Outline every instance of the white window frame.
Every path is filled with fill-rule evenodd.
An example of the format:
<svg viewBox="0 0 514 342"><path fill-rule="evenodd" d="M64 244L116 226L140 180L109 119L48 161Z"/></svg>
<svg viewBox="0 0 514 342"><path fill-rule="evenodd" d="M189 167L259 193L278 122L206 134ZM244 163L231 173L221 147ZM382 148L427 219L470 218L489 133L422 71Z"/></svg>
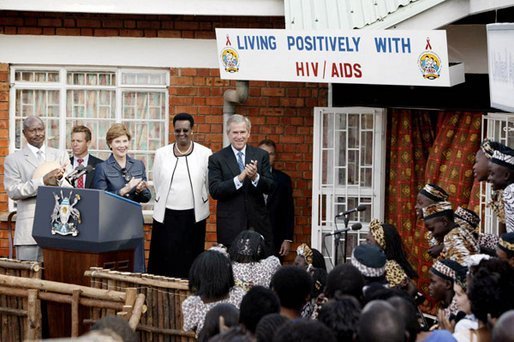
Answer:
<svg viewBox="0 0 514 342"><path fill-rule="evenodd" d="M67 108L66 97L67 90L80 89L98 89L98 86L80 85L71 85L67 84L66 76L67 72L73 72L104 71L115 72L116 76L116 84L113 86L100 86L106 90L114 90L116 103L114 120L118 123L122 123L122 96L123 92L132 91L146 91L161 92L165 95L164 132L165 145L169 143L169 97L170 73L168 68L133 68L111 67L72 66L38 65L29 65L17 64L10 67L10 80L11 85L9 97L9 153L13 153L16 149L15 144L16 133L15 129L16 115L16 91L20 89L37 90L57 90L60 92L59 96L59 141L58 148L62 150L66 149L66 142L69 137L70 132L66 131ZM60 75L59 82L50 83L19 81L15 81L15 74L17 70L52 71L58 71ZM165 75L165 85L156 85L122 84L122 77L124 73L135 73L133 72L157 73ZM9 211L15 210L14 202L9 199ZM143 210L144 215L153 215L153 208L150 210ZM146 153L149 151L131 150L131 154ZM148 186L153 187L153 181L149 178ZM147 175L152 171L147 169Z"/></svg>
<svg viewBox="0 0 514 342"><path fill-rule="evenodd" d="M370 217L383 220L384 212L385 176L386 154L386 109L378 108L354 107L343 108L325 107L315 107L314 111L313 160L311 245L322 252L329 265L334 263L333 259L335 240L324 236L336 229L335 217L337 208L334 202L337 196L354 197L371 197ZM358 185L349 185L336 187L337 166L333 170L333 183L331 187L322 185L322 175L323 167L322 163L323 139L323 121L322 117L324 113L345 114L374 114L372 184L371 188L365 188ZM368 231L369 222L359 222L363 225L361 230L356 232L349 232L349 238L359 243L364 240ZM361 219L361 213L352 214L349 226ZM343 228L343 221L337 220L337 229ZM344 245L344 234L342 234L340 246ZM325 202L321 204L323 196L327 196ZM326 249L323 244L323 239L328 245ZM333 130L334 138L335 142L335 130ZM325 212L325 218L322 217ZM340 247L339 251L344 248ZM347 254L347 258L351 257Z"/></svg>

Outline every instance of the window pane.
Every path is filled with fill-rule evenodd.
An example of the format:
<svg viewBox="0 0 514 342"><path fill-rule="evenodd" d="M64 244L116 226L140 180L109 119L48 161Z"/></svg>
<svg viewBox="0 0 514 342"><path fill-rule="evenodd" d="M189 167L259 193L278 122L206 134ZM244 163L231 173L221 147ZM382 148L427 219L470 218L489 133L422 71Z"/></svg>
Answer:
<svg viewBox="0 0 514 342"><path fill-rule="evenodd" d="M67 75L67 84L73 85L96 86L94 85L105 86L115 86L115 72L97 71L99 72L93 71L84 72L78 71L70 71Z"/></svg>
<svg viewBox="0 0 514 342"><path fill-rule="evenodd" d="M122 72L122 85L161 85L166 86L166 80L167 72Z"/></svg>
<svg viewBox="0 0 514 342"><path fill-rule="evenodd" d="M59 82L59 71L43 71L37 70L39 71L23 70L16 70L15 73L15 81L36 82L42 83L46 83Z"/></svg>

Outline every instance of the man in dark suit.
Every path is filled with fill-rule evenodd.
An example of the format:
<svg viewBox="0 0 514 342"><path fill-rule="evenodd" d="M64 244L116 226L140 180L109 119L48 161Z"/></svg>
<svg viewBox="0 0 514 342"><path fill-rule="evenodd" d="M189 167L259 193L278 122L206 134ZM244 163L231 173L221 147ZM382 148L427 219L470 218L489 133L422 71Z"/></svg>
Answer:
<svg viewBox="0 0 514 342"><path fill-rule="evenodd" d="M104 161L90 154L89 153L89 147L91 143L92 134L89 128L83 125L73 126L71 137L71 142L73 155L70 159L71 164L74 169L81 165L85 166L90 165L93 169L92 171L77 179L73 185L77 188L93 188L94 170L97 164Z"/></svg>
<svg viewBox="0 0 514 342"><path fill-rule="evenodd" d="M274 184L273 190L265 197L268 210L269 210L272 228L274 247L274 254L280 257L286 256L290 250L290 245L293 239L294 231L294 203L292 191L292 182L290 176L283 172L273 167L276 159L276 145L274 141L267 139L259 142L259 147L269 153L270 166Z"/></svg>
<svg viewBox="0 0 514 342"><path fill-rule="evenodd" d="M263 236L269 253L273 251L271 225L269 214L264 201L264 194L268 194L273 186L273 180L271 174L268 153L260 149L247 144L251 128L251 124L248 118L238 114L234 114L227 120L227 134L231 145L210 156L208 166L209 190L211 195L217 202L217 242L230 246L235 238L241 231L252 228Z"/></svg>

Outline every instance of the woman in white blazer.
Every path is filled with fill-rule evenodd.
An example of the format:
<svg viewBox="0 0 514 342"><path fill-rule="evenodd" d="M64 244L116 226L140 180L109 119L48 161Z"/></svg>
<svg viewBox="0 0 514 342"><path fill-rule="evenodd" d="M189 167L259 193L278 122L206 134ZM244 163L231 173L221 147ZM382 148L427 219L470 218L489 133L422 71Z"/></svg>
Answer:
<svg viewBox="0 0 514 342"><path fill-rule="evenodd" d="M157 150L153 166L153 178L156 196L155 201L153 219L153 225L148 268L149 273L172 277L188 278L189 270L195 258L204 251L206 220L209 215L208 186L208 159L212 152L209 148L192 141L194 120L190 114L180 112L173 119L175 143L163 147Z"/></svg>

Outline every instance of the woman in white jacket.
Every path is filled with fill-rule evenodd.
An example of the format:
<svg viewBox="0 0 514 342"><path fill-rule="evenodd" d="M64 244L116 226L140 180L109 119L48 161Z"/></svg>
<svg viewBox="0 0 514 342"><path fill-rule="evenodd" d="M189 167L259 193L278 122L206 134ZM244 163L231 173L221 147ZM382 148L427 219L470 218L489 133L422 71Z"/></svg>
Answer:
<svg viewBox="0 0 514 342"><path fill-rule="evenodd" d="M188 278L189 270L195 258L204 251L206 220L209 215L208 188L208 159L212 152L209 148L192 141L194 122L193 116L186 113L179 113L173 119L175 143L163 147L157 150L153 166L153 178L156 195L155 200L153 219L153 225L148 268L149 273L171 277Z"/></svg>

